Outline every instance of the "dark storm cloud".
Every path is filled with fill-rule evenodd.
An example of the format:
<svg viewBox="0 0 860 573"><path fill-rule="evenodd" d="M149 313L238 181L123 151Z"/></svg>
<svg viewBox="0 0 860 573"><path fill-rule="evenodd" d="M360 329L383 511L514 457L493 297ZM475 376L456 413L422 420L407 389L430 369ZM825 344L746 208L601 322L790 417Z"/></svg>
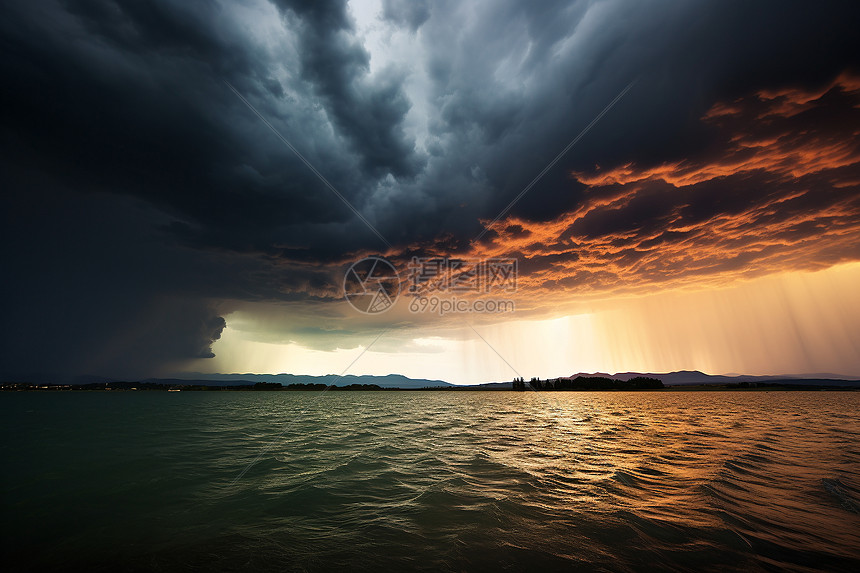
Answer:
<svg viewBox="0 0 860 573"><path fill-rule="evenodd" d="M39 191L45 181L34 181L20 189L27 194L7 203L3 221L4 311L9 329L4 332L3 373L87 373L121 376L141 376L158 370L161 366L211 354L210 344L219 336L224 322L208 299L192 295L206 291L201 285L175 283L176 279L193 277L179 269L188 263L200 270L206 263L167 249L155 241L149 226L159 218L149 207L129 198L91 196L83 198ZM195 280L206 281L202 273Z"/></svg>
<svg viewBox="0 0 860 573"><path fill-rule="evenodd" d="M344 2L256 1L240 3L117 0L99 3L6 1L0 9L3 179L5 224L6 314L4 372L32 371L145 373L185 359L207 355L232 301L330 300L336 298L339 267L356 255L380 250L384 246L225 86L228 80L404 255L468 250L483 221L492 219L625 85L637 78L635 87L510 213L538 223L574 210L586 200L587 186L569 174L629 163L652 165L711 154L721 140L701 117L716 101L729 102L760 89L822 85L857 62L850 57L860 52L850 3L749 2L493 2L485 4L383 1L377 25L406 31L412 51L398 61L395 44L370 45ZM657 228L673 205L643 196L614 219L590 221L577 231L597 237L626 227ZM683 214L692 220L709 212L705 200L692 197ZM712 195L727 211L740 207L746 195ZM536 270L561 261L533 261ZM757 198L761 193L753 184L743 188ZM390 48L393 64L378 57Z"/></svg>
<svg viewBox="0 0 860 573"><path fill-rule="evenodd" d="M430 3L425 0L383 0L383 17L398 25L406 27L414 32L430 17Z"/></svg>
<svg viewBox="0 0 860 573"><path fill-rule="evenodd" d="M647 162L667 161L707 150L716 140L699 120L715 101L730 101L758 87L782 83L823 84L854 63L860 44L851 30L848 4L830 4L822 8L800 3L740 3L685 4L658 2L610 2L593 4L560 2L553 4L500 3L476 17L468 32L431 19L421 29L435 47L431 60L442 120L435 129L456 139L460 149L486 173L494 192L488 196L482 215L492 217L630 81L637 80L636 86L573 151L516 206L513 213L539 219L551 218L575 205L581 198L582 187L564 176L566 170L588 169L596 163L614 165L631 159Z"/></svg>
<svg viewBox="0 0 860 573"><path fill-rule="evenodd" d="M335 124L351 142L354 149L361 155L362 165L372 176L384 176L389 173L395 176L413 176L420 167L414 155L414 143L403 136L401 123L410 105L401 88L398 75L389 75L372 83L365 80L370 68L370 56L356 33L344 2L299 2L281 1L287 18L295 15L303 22L299 27L300 44L299 50L302 75L327 102Z"/></svg>

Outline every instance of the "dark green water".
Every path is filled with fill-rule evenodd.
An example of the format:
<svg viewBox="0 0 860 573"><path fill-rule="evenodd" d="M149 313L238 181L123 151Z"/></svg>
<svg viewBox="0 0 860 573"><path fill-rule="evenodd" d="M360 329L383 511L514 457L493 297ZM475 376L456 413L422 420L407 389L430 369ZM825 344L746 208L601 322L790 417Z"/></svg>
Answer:
<svg viewBox="0 0 860 573"><path fill-rule="evenodd" d="M179 392L119 393L0 393L2 421L2 546L4 570L103 570L107 571L546 570L860 570L860 393L797 392L603 393L421 392Z"/></svg>

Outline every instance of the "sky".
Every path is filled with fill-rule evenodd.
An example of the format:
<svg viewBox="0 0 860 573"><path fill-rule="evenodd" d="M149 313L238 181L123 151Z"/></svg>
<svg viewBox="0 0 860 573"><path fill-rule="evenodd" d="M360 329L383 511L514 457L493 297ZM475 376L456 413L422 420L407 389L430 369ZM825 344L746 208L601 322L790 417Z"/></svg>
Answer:
<svg viewBox="0 0 860 573"><path fill-rule="evenodd" d="M713 374L860 374L860 41L854 2L735 1L411 2L388 0L337 2L245 0L233 2L8 0L0 8L2 247L0 374L4 379L93 375L133 379L187 373L389 374L470 383L597 372L699 370ZM360 313L344 298L345 277L354 262L379 256L396 270L398 297L386 312ZM428 261L464 264L478 277L492 261L516 261L515 280L491 292L457 292L411 278ZM416 301L466 301L468 312L415 312ZM502 312L477 312L474 302L511 305Z"/></svg>

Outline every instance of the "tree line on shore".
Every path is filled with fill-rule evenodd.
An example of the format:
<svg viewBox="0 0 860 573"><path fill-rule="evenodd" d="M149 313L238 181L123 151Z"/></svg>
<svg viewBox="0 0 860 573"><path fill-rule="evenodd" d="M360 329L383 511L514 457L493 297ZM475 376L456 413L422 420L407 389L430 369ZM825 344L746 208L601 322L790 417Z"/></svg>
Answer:
<svg viewBox="0 0 860 573"><path fill-rule="evenodd" d="M632 378L626 381L603 377L587 377L579 376L573 379L569 378L561 378L542 380L534 378L527 382L522 377L514 378L513 383L513 389L519 391L529 389L539 391L574 390L646 390L661 389L665 387L661 380L642 376Z"/></svg>

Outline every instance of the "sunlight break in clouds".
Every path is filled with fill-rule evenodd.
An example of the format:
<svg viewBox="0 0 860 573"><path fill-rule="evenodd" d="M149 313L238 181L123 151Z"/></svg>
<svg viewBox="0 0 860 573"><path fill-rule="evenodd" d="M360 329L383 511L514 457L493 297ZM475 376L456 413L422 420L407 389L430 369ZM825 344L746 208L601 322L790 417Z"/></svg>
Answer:
<svg viewBox="0 0 860 573"><path fill-rule="evenodd" d="M550 318L475 321L475 327L504 360L467 328L450 320L419 328L406 326L388 333L361 358L355 373L383 375L399 373L416 378L442 379L462 384L507 380L517 376L563 377L578 372L664 372L694 368L710 373L778 374L831 372L859 376L860 337L856 326L860 320L860 302L855 292L860 280L860 263L851 263L816 272L795 272L768 276L708 290L668 291L652 295L591 301L576 313ZM333 350L316 350L294 343L260 341L257 334L228 329L213 347L217 357L190 368L212 368L211 372L298 372L317 375L342 373L381 328L371 329L354 340L354 346Z"/></svg>

